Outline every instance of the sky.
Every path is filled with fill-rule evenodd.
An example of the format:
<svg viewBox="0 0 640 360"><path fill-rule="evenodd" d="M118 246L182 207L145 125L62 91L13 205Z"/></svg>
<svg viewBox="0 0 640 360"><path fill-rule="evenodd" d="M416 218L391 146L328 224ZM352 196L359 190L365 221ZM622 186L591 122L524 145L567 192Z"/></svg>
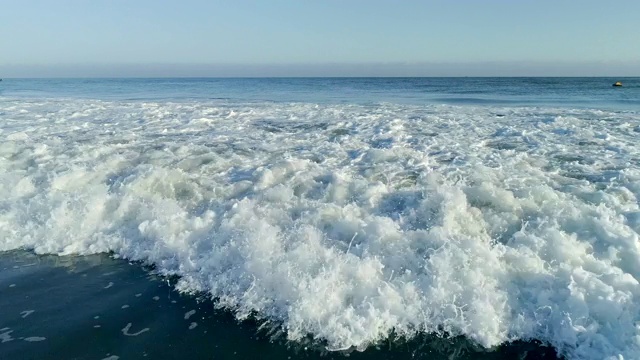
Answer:
<svg viewBox="0 0 640 360"><path fill-rule="evenodd" d="M180 0L0 0L0 77L23 76L372 76L477 76L508 75L598 76L615 75L640 76L640 0L298 0Z"/></svg>

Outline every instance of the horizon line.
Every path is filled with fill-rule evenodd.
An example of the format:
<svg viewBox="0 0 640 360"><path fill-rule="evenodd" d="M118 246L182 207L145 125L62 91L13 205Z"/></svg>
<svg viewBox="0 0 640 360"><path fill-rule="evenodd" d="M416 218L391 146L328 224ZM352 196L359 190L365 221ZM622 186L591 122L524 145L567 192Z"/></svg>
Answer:
<svg viewBox="0 0 640 360"><path fill-rule="evenodd" d="M564 79L585 78L598 78L600 79L613 78L629 79L640 78L640 75L414 75L373 75L369 76L355 75L312 75L308 76L304 75L286 76L288 75L242 76L237 76L233 75L229 76L215 75L217 76L198 75L172 76L174 75L160 76L134 76L36 76L32 77L20 76L10 76L0 77L0 80L4 79L19 80L44 80L48 79L71 80L96 79L404 79L428 79L467 78L471 79L490 78L552 78Z"/></svg>

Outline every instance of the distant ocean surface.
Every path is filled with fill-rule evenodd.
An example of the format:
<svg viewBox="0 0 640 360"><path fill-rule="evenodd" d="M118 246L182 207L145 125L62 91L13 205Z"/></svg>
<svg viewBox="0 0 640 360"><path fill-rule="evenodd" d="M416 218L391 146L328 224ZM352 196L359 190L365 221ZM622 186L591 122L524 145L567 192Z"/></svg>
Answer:
<svg viewBox="0 0 640 360"><path fill-rule="evenodd" d="M267 78L263 79L4 79L0 84L0 359L408 359L640 359L640 78Z"/></svg>

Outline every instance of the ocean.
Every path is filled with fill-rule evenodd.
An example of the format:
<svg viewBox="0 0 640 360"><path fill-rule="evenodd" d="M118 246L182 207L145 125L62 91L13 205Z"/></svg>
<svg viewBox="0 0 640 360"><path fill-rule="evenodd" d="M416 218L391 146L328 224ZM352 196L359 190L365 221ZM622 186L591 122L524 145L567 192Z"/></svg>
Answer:
<svg viewBox="0 0 640 360"><path fill-rule="evenodd" d="M3 79L0 88L0 359L521 359L640 359L640 78L283 78L229 79Z"/></svg>

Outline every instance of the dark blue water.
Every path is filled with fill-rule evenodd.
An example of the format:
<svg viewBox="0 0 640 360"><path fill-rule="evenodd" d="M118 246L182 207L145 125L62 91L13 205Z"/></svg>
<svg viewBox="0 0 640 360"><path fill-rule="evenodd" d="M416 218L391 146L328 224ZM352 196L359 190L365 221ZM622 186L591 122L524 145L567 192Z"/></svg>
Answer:
<svg viewBox="0 0 640 360"><path fill-rule="evenodd" d="M290 102L337 103L354 103L387 102L417 104L496 105L535 106L590 107L613 109L640 109L640 78L183 78L141 79L131 78L127 79L5 79L0 85L0 96L33 98L44 97L61 97L118 100L190 100L221 99ZM623 82L624 87L611 87L616 80Z"/></svg>

